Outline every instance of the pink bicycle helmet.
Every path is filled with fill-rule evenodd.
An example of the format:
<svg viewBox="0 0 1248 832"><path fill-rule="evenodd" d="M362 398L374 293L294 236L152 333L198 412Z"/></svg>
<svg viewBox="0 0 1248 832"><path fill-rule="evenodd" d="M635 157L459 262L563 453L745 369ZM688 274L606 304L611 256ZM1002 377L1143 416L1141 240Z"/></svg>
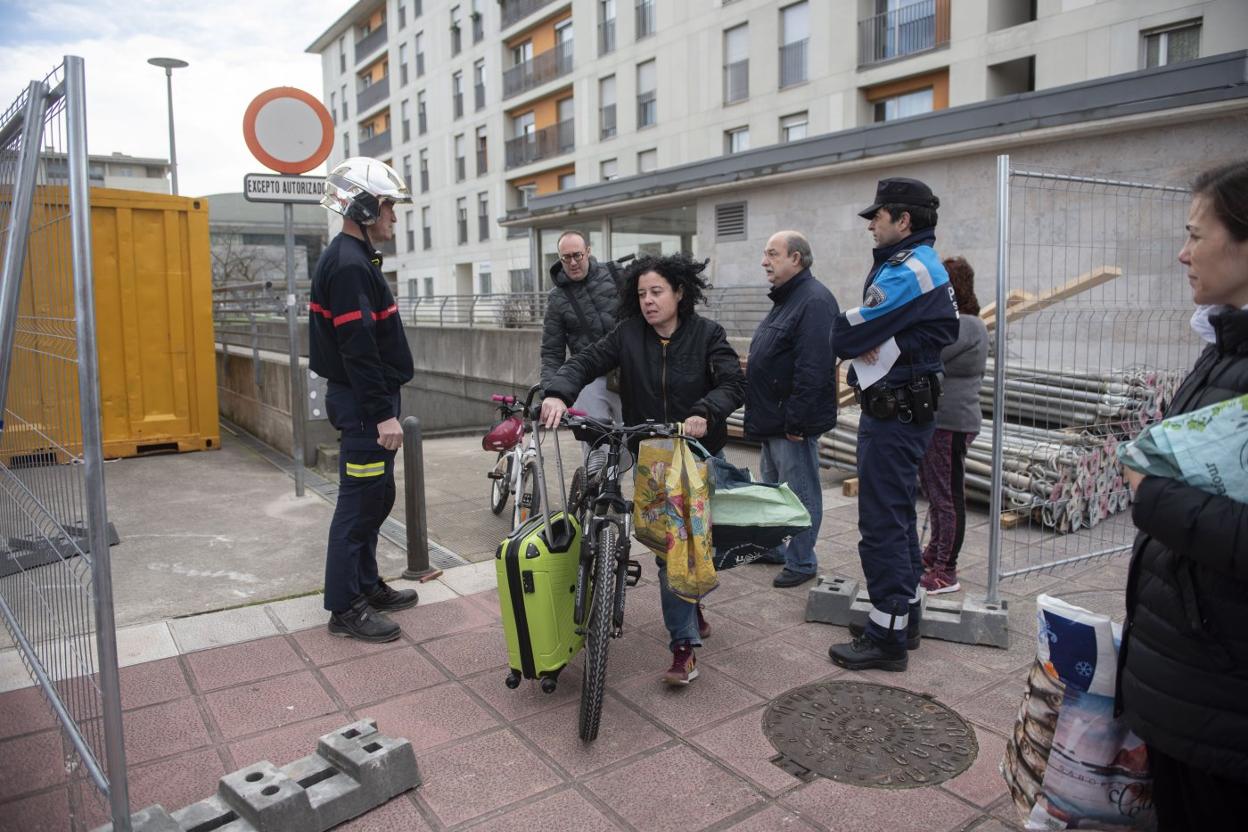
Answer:
<svg viewBox="0 0 1248 832"><path fill-rule="evenodd" d="M518 416L511 416L493 425L483 438L482 443L483 449L487 451L507 451L514 447L522 440L524 433L524 427L522 419Z"/></svg>

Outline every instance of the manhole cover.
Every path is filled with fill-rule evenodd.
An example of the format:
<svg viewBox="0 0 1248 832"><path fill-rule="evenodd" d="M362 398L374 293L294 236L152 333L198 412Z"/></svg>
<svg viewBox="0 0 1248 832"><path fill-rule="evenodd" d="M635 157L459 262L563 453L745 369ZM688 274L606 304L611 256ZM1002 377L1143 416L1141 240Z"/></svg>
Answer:
<svg viewBox="0 0 1248 832"><path fill-rule="evenodd" d="M899 789L932 785L948 780L966 770L976 758L978 750L974 732L956 713L927 697L894 687L851 681L832 681L795 688L773 701L763 716L763 731L780 755L771 761L802 780L818 776L853 785Z"/></svg>

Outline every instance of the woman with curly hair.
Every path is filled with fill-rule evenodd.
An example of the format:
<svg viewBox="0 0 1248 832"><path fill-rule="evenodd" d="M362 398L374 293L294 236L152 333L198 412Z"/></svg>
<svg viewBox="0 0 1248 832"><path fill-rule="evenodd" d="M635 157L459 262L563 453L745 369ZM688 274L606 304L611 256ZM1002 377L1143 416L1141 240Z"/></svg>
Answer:
<svg viewBox="0 0 1248 832"><path fill-rule="evenodd" d="M965 533L965 461L967 450L979 431L982 417L979 395L989 351L988 334L974 290L974 270L963 257L943 259L955 295L959 313L959 332L957 340L942 350L941 359L945 369L940 407L936 414L936 430L920 465L920 484L929 504L928 518L932 535L922 557L924 572L919 583L930 595L960 591L956 568Z"/></svg>
<svg viewBox="0 0 1248 832"><path fill-rule="evenodd" d="M699 439L711 454L719 454L727 440L727 417L743 403L745 382L736 351L731 346L721 325L694 312L708 285L701 275L706 265L683 253L666 256L643 256L628 269L621 290L618 324L604 338L578 353L561 367L547 387L542 407L542 422L548 427L555 427L584 385L618 367L621 372L621 401L625 423L684 421L686 435ZM663 680L672 685L686 685L698 675L693 651L710 632L699 606L686 602L670 591L663 563L658 564L663 616L669 632L673 661Z"/></svg>

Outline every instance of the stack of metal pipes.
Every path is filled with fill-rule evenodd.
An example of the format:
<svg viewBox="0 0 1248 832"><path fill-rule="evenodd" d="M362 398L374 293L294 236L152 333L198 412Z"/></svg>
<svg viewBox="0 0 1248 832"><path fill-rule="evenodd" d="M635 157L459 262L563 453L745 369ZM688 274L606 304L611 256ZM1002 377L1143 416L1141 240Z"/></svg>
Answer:
<svg viewBox="0 0 1248 832"><path fill-rule="evenodd" d="M1003 439L1002 482L1004 507L1032 515L1034 521L1061 533L1092 527L1128 506L1131 498L1115 456L1118 444L1135 436L1143 427L1160 419L1164 405L1172 396L1183 374L1158 371L1131 371L1109 374L1066 373L1010 366L1007 371L1005 412L1007 417ZM820 456L822 466L855 471L859 408L842 408L835 428L820 437ZM991 502L993 423L988 417L968 450L965 479L968 499L985 505ZM990 417L992 408L992 375L986 377L981 398L985 415ZM730 425L741 427L741 411L729 418Z"/></svg>

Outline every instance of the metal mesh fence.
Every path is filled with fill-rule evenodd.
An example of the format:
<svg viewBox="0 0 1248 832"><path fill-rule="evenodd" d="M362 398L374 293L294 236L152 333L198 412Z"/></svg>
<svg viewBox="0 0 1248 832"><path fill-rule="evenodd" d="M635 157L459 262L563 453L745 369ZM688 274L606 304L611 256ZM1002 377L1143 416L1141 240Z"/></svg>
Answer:
<svg viewBox="0 0 1248 832"><path fill-rule="evenodd" d="M1020 576L1130 550L1135 531L1127 511L1131 498L1115 456L1117 446L1157 419L1195 358L1199 344L1188 325L1192 307L1183 269L1176 259L1183 242L1187 189L1142 182L1124 182L1060 172L1010 169L1006 188L1008 225L1003 242L1004 270L990 324L1002 323L1005 336L1003 368L990 363L980 400L993 415L969 450L967 466L967 490L986 499L994 483L1001 483L1000 523L993 549L999 579ZM993 439L999 433L1001 446L995 463Z"/></svg>
<svg viewBox="0 0 1248 832"><path fill-rule="evenodd" d="M0 215L3 219L4 268L0 276L0 344L2 423L0 441L0 613L30 673L42 689L64 730L75 825L84 829L112 816L120 828L129 828L113 618L99 418L98 379L89 260L84 85L82 60L70 58L42 82L32 84L7 112L0 132ZM102 804L109 797L112 811Z"/></svg>

